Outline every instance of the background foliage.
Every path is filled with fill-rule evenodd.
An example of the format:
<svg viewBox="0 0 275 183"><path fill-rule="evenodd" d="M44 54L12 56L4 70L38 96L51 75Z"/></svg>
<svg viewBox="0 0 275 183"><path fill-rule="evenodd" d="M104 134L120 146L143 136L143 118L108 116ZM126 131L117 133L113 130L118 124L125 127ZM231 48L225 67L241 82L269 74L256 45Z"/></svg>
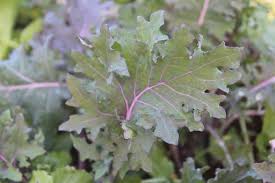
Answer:
<svg viewBox="0 0 275 183"><path fill-rule="evenodd" d="M35 183L90 183L94 182L137 183L190 183L275 182L275 99L274 94L275 66L275 6L274 1L264 0L149 0L45 0L0 0L0 176L0 183L26 182Z"/></svg>

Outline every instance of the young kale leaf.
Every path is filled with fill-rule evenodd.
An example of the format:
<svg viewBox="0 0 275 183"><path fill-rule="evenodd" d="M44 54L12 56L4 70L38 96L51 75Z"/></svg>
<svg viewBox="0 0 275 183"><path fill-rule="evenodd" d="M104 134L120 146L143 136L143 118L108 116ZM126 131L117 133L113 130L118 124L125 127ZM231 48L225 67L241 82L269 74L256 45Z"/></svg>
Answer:
<svg viewBox="0 0 275 183"><path fill-rule="evenodd" d="M84 128L92 141L97 142L97 136L105 134L117 144L115 148L120 144L126 144L122 149L126 150L126 155L131 152L133 164L129 165L133 170L140 165L132 165L138 162L144 170L151 170L142 164L147 158L142 152L148 153L154 141L153 135L159 137L166 142L172 144L177 144L179 136L177 130L185 126L192 130L203 130L203 126L199 121L201 112L208 111L211 117L225 118L225 111L219 104L225 97L208 91L212 91L218 89L228 92L227 85L234 83L241 77L237 70L239 66L240 54L240 48L229 48L222 44L210 52L205 52L194 50L194 54L187 48L194 40L193 36L185 29L180 29L170 38L159 30L164 23L164 11L159 11L152 14L148 22L142 17L137 17L137 25L135 29L117 28L110 30L105 26L101 28L101 33L92 40L92 52L87 56L77 53L72 56L77 63L74 75L69 75L67 79L68 86L72 94L72 99L68 101L68 105L84 108L83 114L71 116L70 120L60 126L60 130L67 131L75 131L79 133ZM121 137L124 131L124 139ZM116 154L117 150L111 150ZM103 128L105 132L99 130Z"/></svg>

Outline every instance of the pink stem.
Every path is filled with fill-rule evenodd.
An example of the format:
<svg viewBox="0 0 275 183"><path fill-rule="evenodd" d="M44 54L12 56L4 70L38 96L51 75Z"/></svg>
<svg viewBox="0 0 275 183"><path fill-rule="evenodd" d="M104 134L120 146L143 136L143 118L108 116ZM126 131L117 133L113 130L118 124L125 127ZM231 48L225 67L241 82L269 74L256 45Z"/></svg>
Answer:
<svg viewBox="0 0 275 183"><path fill-rule="evenodd" d="M4 157L4 155L0 153L0 160L2 160L5 164L9 164L8 160Z"/></svg>
<svg viewBox="0 0 275 183"><path fill-rule="evenodd" d="M275 76L274 76L269 79L263 81L259 84L253 87L253 88L249 91L253 93L258 91L272 84L275 84Z"/></svg>
<svg viewBox="0 0 275 183"><path fill-rule="evenodd" d="M204 4L202 9L200 13L200 15L198 21L198 25L201 26L204 24L204 20L207 12L210 0L204 0Z"/></svg>
<svg viewBox="0 0 275 183"><path fill-rule="evenodd" d="M132 102L130 107L127 111L126 115L126 119L127 121L131 119L132 113L133 110L136 104L143 94L147 93L146 92L151 90L156 87L160 86L164 84L164 82L160 82L152 86L149 86L147 87L136 96L135 97Z"/></svg>
<svg viewBox="0 0 275 183"><path fill-rule="evenodd" d="M37 88L55 88L62 87L63 85L57 82L43 82L41 83L35 83L19 85L4 86L0 86L0 91L5 91L10 92L20 90L39 89Z"/></svg>

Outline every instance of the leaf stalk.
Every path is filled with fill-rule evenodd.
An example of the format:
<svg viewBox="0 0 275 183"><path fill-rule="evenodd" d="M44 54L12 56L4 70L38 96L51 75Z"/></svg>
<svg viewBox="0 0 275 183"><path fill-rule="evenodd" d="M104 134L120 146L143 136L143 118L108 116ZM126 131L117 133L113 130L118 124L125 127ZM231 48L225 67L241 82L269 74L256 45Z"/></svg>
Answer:
<svg viewBox="0 0 275 183"><path fill-rule="evenodd" d="M21 90L40 89L38 88L58 88L63 86L65 85L58 83L60 82L43 82L39 83L35 83L19 85L2 86L0 84L0 92L2 91L11 92Z"/></svg>
<svg viewBox="0 0 275 183"><path fill-rule="evenodd" d="M151 90L152 90L152 89L165 84L164 82L160 82L154 85L150 86L147 87L136 96L134 98L131 104L126 113L126 121L130 120L131 119L133 110L136 104L141 97L147 92Z"/></svg>

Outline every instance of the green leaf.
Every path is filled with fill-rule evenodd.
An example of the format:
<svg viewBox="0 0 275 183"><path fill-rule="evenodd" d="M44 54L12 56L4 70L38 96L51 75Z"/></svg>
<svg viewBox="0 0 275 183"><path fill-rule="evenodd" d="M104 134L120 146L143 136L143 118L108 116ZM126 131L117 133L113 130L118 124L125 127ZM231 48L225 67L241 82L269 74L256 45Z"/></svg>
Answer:
<svg viewBox="0 0 275 183"><path fill-rule="evenodd" d="M196 115L204 111L208 111L211 117L222 118L226 117L223 109L219 104L225 97L213 94L205 93L206 90L218 88L228 93L226 85L231 84L238 80L240 76L236 70L239 65L240 49L227 48L223 45L204 55L200 55L190 59L186 48L186 52L177 49L181 44L183 48L189 44L192 38L188 32L183 29L177 32L173 38L165 43L161 48L166 51L164 60L159 61L156 65L152 65L152 72L148 79L148 86L142 90L141 96L139 97L133 112L138 118L143 115L147 115L148 121L155 121L157 125L155 133L168 143L177 144L178 138L175 128L186 126L192 131L204 129L199 122L194 121L187 111L194 111L194 119ZM161 122L160 119L165 120L166 123ZM171 127L167 129L165 125ZM184 110L181 106L184 105ZM140 75L138 78L142 78Z"/></svg>
<svg viewBox="0 0 275 183"><path fill-rule="evenodd" d="M101 34L93 39L92 42L92 46L97 49L94 49L94 55L98 57L98 61L104 64L108 70L108 72L113 72L122 76L129 76L129 74L125 60L121 57L119 52L114 50L111 48L114 42L110 35L109 29L108 29L107 25L106 25L101 28Z"/></svg>
<svg viewBox="0 0 275 183"><path fill-rule="evenodd" d="M222 40L227 32L232 32L235 26L236 21L238 13L244 6L244 2L240 0L234 0L230 1L222 0L211 0L209 4L203 25L201 26L198 25L198 21L200 14L204 1L188 0L175 0L171 1L167 0L154 0L148 1L144 0L140 0L120 6L119 13L119 20L122 25L128 27L134 27L135 20L137 16L149 17L151 13L160 10L166 10L167 14L166 13L167 29L172 32L176 27L178 27L184 24L192 30L201 33L204 35L210 35ZM210 43L207 44L211 45Z"/></svg>
<svg viewBox="0 0 275 183"><path fill-rule="evenodd" d="M266 108L264 118L263 125L261 133L257 136L257 146L261 152L265 152L266 155L267 153L267 147L269 143L268 142L273 139L275 138L275 128L274 124L275 118L275 114L274 116L275 111L272 107L268 105Z"/></svg>
<svg viewBox="0 0 275 183"><path fill-rule="evenodd" d="M98 130L103 127L104 127L106 122L105 121L103 117L102 120L99 116L99 118L92 118L94 117L89 115L83 114L85 115L71 115L69 120L61 125L60 127L59 125L59 130L64 131L68 131L70 132L75 131L78 133L80 133L83 128L93 129L95 131L97 128ZM96 137L95 135L94 139Z"/></svg>
<svg viewBox="0 0 275 183"><path fill-rule="evenodd" d="M115 0L116 3L123 4L128 3L134 0Z"/></svg>
<svg viewBox="0 0 275 183"><path fill-rule="evenodd" d="M274 182L275 180L275 163L274 154L272 154L269 156L269 160L261 163L255 163L253 166L254 169L261 178L263 181L268 182Z"/></svg>
<svg viewBox="0 0 275 183"><path fill-rule="evenodd" d="M154 12L165 8L163 8L165 4L164 0L153 0L149 1L130 1L133 3L128 3L124 5L121 5L119 9L119 23L125 27L135 27L136 25L136 17L138 16L142 16L148 18Z"/></svg>
<svg viewBox="0 0 275 183"><path fill-rule="evenodd" d="M217 169L215 178L210 179L207 183L232 183L232 182L236 183L251 182L256 183L260 183L260 181L259 181L255 171L249 168L248 166L244 165L238 165L236 164L233 169L234 170L224 169Z"/></svg>
<svg viewBox="0 0 275 183"><path fill-rule="evenodd" d="M36 168L42 170L40 169L51 171L56 169L57 168L65 167L71 163L72 159L69 153L70 152L62 151L54 151L38 157L34 159L33 163L32 161L32 166Z"/></svg>
<svg viewBox="0 0 275 183"><path fill-rule="evenodd" d="M174 170L173 163L165 156L168 155L164 153L164 150L162 146L159 146L155 145L152 149L152 151L150 155L152 162L152 176L157 177L163 177L169 179L171 178L174 172Z"/></svg>
<svg viewBox="0 0 275 183"><path fill-rule="evenodd" d="M32 180L31 178L30 183L54 183L53 181L53 177L48 174L47 172L43 171L33 171L32 176Z"/></svg>
<svg viewBox="0 0 275 183"><path fill-rule="evenodd" d="M34 171L30 183L92 183L92 176L85 171L83 170L77 170L72 167L67 166L67 167L60 168L55 171L50 175L47 172L43 171Z"/></svg>
<svg viewBox="0 0 275 183"><path fill-rule="evenodd" d="M267 18L269 14L270 11L267 9L270 7L265 7L261 5L257 4L256 6L251 6L245 11L244 12L242 16L242 24L240 28L240 32L243 34L241 38L247 36L248 38L254 45L257 48L265 55L272 55L272 53L275 49L275 45L273 41L274 37L273 31L275 27L275 20ZM250 23L253 22L253 24Z"/></svg>
<svg viewBox="0 0 275 183"><path fill-rule="evenodd" d="M25 161L29 158L31 160L38 156L44 154L45 151L40 143L35 140L37 139L30 139L31 132L27 125L26 125L22 114L19 110L15 110L12 115L10 111L6 111L2 114L0 114L0 133L1 131L0 147L1 153L10 164L15 159L20 161L20 165L24 166L28 166L28 163Z"/></svg>
<svg viewBox="0 0 275 183"><path fill-rule="evenodd" d="M203 180L202 173L200 169L196 169L195 167L194 160L192 158L188 158L184 164L183 163L182 177L181 182L184 183L186 182L191 183L204 183L205 181Z"/></svg>
<svg viewBox="0 0 275 183"><path fill-rule="evenodd" d="M149 22L144 19L143 17L139 16L137 18L137 26L136 30L137 32L136 39L141 42L146 43L144 44L148 45L149 49L152 50L155 44L161 41L167 40L168 38L168 36L163 34L160 30L160 28L163 24L164 26L164 11L159 11L152 13L150 17L150 21Z"/></svg>
<svg viewBox="0 0 275 183"><path fill-rule="evenodd" d="M130 174L126 176L125 176L123 180L116 181L115 183L130 183L128 182L135 183L140 183L142 181L140 176L137 174Z"/></svg>
<svg viewBox="0 0 275 183"><path fill-rule="evenodd" d="M206 35L211 35L219 39L219 40L223 40L226 33L229 32L233 32L236 22L237 12L243 9L245 3L241 0L234 0L230 1L222 0L210 0L208 8L207 13L204 19L203 25L199 26L198 21L200 14L204 1L188 0L177 0L170 3L167 8L170 6L175 6L173 11L169 14L167 19L170 23L171 28L178 26L184 23L189 26L194 30L198 30Z"/></svg>
<svg viewBox="0 0 275 183"><path fill-rule="evenodd" d="M6 179L11 180L17 182L21 182L22 180L22 176L21 172L17 169L13 167L12 166L11 164L7 169L0 169L0 179Z"/></svg>
<svg viewBox="0 0 275 183"><path fill-rule="evenodd" d="M71 167L64 167L66 168L61 168L56 170L52 175L54 181L52 182L57 183L93 183L92 178L92 177L90 174L83 170L77 170Z"/></svg>
<svg viewBox="0 0 275 183"><path fill-rule="evenodd" d="M153 178L151 179L142 181L142 183L169 183L169 181L165 178Z"/></svg>
<svg viewBox="0 0 275 183"><path fill-rule="evenodd" d="M60 60L60 55L56 53L48 48L49 40L42 44L32 41L31 50L30 52L22 46L14 50L11 54L8 60L0 63L0 100L11 106L21 106L24 110L24 114L33 127L41 128L46 140L45 143L47 149L51 149L57 141L57 126L66 118L68 110L62 107L65 99L69 98L69 93L61 81L65 76L64 72L58 71L56 68Z"/></svg>
<svg viewBox="0 0 275 183"><path fill-rule="evenodd" d="M83 161L87 159L96 160L98 160L100 156L99 155L99 154L95 145L90 145L83 139L72 136L71 137L71 138L73 142L73 146L79 151L80 155L80 160Z"/></svg>
<svg viewBox="0 0 275 183"><path fill-rule="evenodd" d="M99 161L94 164L93 163L93 168L95 172L94 179L97 180L104 176L105 175L109 172L110 164L112 160L113 159L109 158L102 161Z"/></svg>
<svg viewBox="0 0 275 183"><path fill-rule="evenodd" d="M14 167L13 164L14 161L18 161L18 167L29 167L29 160L33 160L37 156L44 154L45 150L39 141L38 136L31 138L31 134L34 135L30 128L26 125L22 114L19 109L15 109L11 111L7 110L0 114L0 133L1 131L0 145L1 161L4 161L4 164L0 164L0 179L8 179L13 181L18 182L22 180L22 176L20 170Z"/></svg>
<svg viewBox="0 0 275 183"><path fill-rule="evenodd" d="M115 152L114 151L114 155L112 167L113 168L112 173L114 175L116 175L123 166L124 165L126 164L124 163L128 163L128 154L129 152L128 147L129 147L128 143L123 141L119 144L117 144L118 146Z"/></svg>
<svg viewBox="0 0 275 183"><path fill-rule="evenodd" d="M177 130L177 128L168 120L162 116L160 115L156 123L157 123L156 128L154 132L154 135L161 138L166 142L170 144L177 144L178 142L179 136Z"/></svg>
<svg viewBox="0 0 275 183"><path fill-rule="evenodd" d="M172 144L178 144L178 128L188 127L190 131L203 130L203 126L200 121L202 113L207 111L211 117L220 118L225 118L225 110L219 105L226 97L216 94L206 92L209 90L213 91L218 89L228 92L228 85L235 83L241 77L238 71L240 56L240 48L228 48L223 44L208 52L196 51L202 47L191 50L190 46L195 38L185 29L180 29L169 39L167 35L163 34L160 29L164 24L164 11L158 11L151 15L149 21L141 17L137 17L137 24L135 28L113 28L110 33L107 27L102 27L100 33L91 40L92 52L87 56L80 53L74 53L73 57L76 63L74 74L67 76L68 87L72 94L72 98L67 103L72 106L82 108L80 115L71 116L70 120L60 126L61 130L79 132L84 129L92 142L91 146L101 146L104 150L100 154L100 161L109 157L113 156L114 174L121 168L128 170L142 169L148 172L152 172L152 165L148 155L155 140L155 136L159 137L166 142ZM75 141L78 150L83 151L88 144L84 141ZM89 152L80 152L85 158L96 159ZM123 65L123 69L113 70L109 67L115 68ZM117 156L117 152L124 156ZM129 166L124 164L128 160ZM127 69L129 74L124 74Z"/></svg>
<svg viewBox="0 0 275 183"><path fill-rule="evenodd" d="M132 170L135 170L141 168L146 171L148 172L152 172L152 162L148 155L148 153L150 150L154 141L154 138L147 134L148 138L140 136L138 136L135 138L133 140L130 152L131 154L129 158L129 165ZM144 143L149 141L149 143L147 146L144 146ZM146 136L146 134L143 135ZM147 139L148 141L146 141Z"/></svg>

